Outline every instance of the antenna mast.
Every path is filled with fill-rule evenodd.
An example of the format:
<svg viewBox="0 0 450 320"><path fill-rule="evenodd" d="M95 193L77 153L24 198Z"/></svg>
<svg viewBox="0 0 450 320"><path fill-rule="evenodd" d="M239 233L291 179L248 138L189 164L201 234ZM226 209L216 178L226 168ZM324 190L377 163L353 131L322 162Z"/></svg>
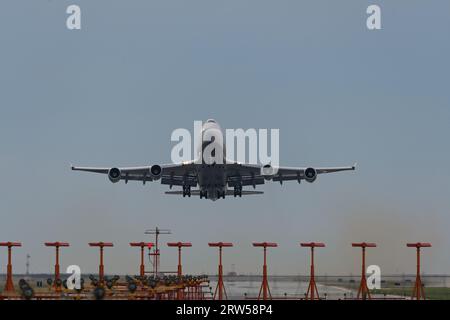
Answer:
<svg viewBox="0 0 450 320"><path fill-rule="evenodd" d="M158 275L160 262L159 240L159 235L166 235L171 234L171 230L167 229L160 229L157 227L155 228L146 230L145 233L146 234L155 236L153 251L150 250L149 254L149 258L152 263L153 267L153 274L155 277ZM153 256L153 260L152 262L152 258Z"/></svg>

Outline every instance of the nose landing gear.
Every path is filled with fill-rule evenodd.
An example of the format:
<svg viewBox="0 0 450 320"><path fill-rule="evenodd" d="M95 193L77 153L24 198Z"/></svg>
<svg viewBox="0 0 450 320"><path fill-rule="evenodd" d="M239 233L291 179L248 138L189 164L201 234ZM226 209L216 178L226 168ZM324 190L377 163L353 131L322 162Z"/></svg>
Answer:
<svg viewBox="0 0 450 320"><path fill-rule="evenodd" d="M225 190L221 191L217 191L217 199L220 199L222 197L224 200L225 198L225 194L226 194Z"/></svg>

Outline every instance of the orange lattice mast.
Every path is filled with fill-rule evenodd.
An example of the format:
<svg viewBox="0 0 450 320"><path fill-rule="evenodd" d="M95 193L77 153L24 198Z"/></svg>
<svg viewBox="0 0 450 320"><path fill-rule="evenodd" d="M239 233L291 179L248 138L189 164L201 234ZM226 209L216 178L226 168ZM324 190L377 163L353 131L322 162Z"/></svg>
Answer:
<svg viewBox="0 0 450 320"><path fill-rule="evenodd" d="M183 247L192 247L192 244L187 242L186 243L180 242L170 242L166 244L170 247L177 247L178 249L178 260L177 275L180 280L181 280L182 276L182 259L181 252ZM178 290L177 298L180 300L183 300L184 298L184 293L182 289Z"/></svg>
<svg viewBox="0 0 450 320"><path fill-rule="evenodd" d="M55 268L54 275L54 280L53 287L55 291L60 292L61 290L61 285L62 283L60 279L60 275L59 254L59 248L62 247L69 247L69 243L63 242L47 242L46 241L45 246L51 247L55 247L56 252L56 256L54 270Z"/></svg>
<svg viewBox="0 0 450 320"><path fill-rule="evenodd" d="M303 247L307 247L311 248L311 259L310 278L309 285L307 291L305 299L308 300L313 300L317 299L318 300L320 299L315 280L314 261L314 248L319 247L325 247L325 243L319 243L311 242L309 243L301 243L299 244Z"/></svg>
<svg viewBox="0 0 450 320"><path fill-rule="evenodd" d="M99 274L99 282L102 286L104 283L104 268L103 257L104 247L113 247L113 243L97 242L95 243L89 243L89 246L94 247L99 247L100 249L100 255Z"/></svg>
<svg viewBox="0 0 450 320"><path fill-rule="evenodd" d="M360 296L364 301L366 298L371 299L370 291L369 290L367 286L365 257L366 253L366 248L369 247L376 247L376 243L369 243L363 242L361 243L352 243L353 248L354 247L361 247L362 249L362 270L360 286L358 290L357 297L357 299L360 299Z"/></svg>
<svg viewBox="0 0 450 320"><path fill-rule="evenodd" d="M21 243L17 242L2 242L0 245L8 248L8 255L7 272L7 276L6 283L4 291L6 293L14 293L15 289L14 288L12 273L12 247L21 247L22 245Z"/></svg>
<svg viewBox="0 0 450 320"><path fill-rule="evenodd" d="M214 300L218 299L219 300L227 299L227 296L225 288L223 281L223 277L222 258L222 248L225 247L231 247L234 245L231 243L218 242L216 243L209 243L210 248L211 247L218 247L219 249L219 256L218 277L218 281L213 298Z"/></svg>
<svg viewBox="0 0 450 320"><path fill-rule="evenodd" d="M136 247L140 247L140 276L143 277L145 276L144 254L144 251L147 246L150 251L154 243L140 242L133 242L129 244L131 245L129 246Z"/></svg>
<svg viewBox="0 0 450 320"><path fill-rule="evenodd" d="M423 243L417 242L419 243L407 243L407 247L412 247L416 248L417 252L417 263L416 278L414 286L412 295L412 299L416 299L418 300L422 299L425 300L425 294L423 286L420 275L420 254L421 248L426 247L432 247L431 243Z"/></svg>
<svg viewBox="0 0 450 320"><path fill-rule="evenodd" d="M261 286L258 297L258 300L262 299L261 298L261 292L262 294L262 298L263 300L272 299L272 298L268 282L267 269L267 258L266 260L267 252L267 248L270 247L275 247L279 246L275 243L261 242L263 243L253 243L253 246L258 247L263 247L264 251L263 250L264 255L263 274L263 278Z"/></svg>

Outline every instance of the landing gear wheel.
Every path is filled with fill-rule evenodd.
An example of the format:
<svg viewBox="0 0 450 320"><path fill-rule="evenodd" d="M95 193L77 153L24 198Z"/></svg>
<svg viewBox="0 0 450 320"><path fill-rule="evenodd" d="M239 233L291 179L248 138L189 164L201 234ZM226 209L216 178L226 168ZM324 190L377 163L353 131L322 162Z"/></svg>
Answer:
<svg viewBox="0 0 450 320"><path fill-rule="evenodd" d="M203 191L201 190L199 194L200 194L200 198L201 200L204 196L205 199L207 199L207 191Z"/></svg>
<svg viewBox="0 0 450 320"><path fill-rule="evenodd" d="M187 197L186 196L190 197L191 195L191 190L190 186L183 186L183 197Z"/></svg>
<svg viewBox="0 0 450 320"><path fill-rule="evenodd" d="M238 197L236 196L242 197L242 186L235 186L234 189L234 197Z"/></svg>

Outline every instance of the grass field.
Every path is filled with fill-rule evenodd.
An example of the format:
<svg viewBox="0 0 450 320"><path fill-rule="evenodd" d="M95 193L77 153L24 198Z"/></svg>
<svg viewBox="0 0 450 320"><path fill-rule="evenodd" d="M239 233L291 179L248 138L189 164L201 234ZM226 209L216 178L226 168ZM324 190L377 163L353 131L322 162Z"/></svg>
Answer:
<svg viewBox="0 0 450 320"><path fill-rule="evenodd" d="M450 288L440 287L427 287L424 289L425 293L426 299L435 300L450 300ZM410 297L412 293L412 287L406 288L388 288L371 290L372 293L377 294L381 294L396 295L406 297Z"/></svg>

